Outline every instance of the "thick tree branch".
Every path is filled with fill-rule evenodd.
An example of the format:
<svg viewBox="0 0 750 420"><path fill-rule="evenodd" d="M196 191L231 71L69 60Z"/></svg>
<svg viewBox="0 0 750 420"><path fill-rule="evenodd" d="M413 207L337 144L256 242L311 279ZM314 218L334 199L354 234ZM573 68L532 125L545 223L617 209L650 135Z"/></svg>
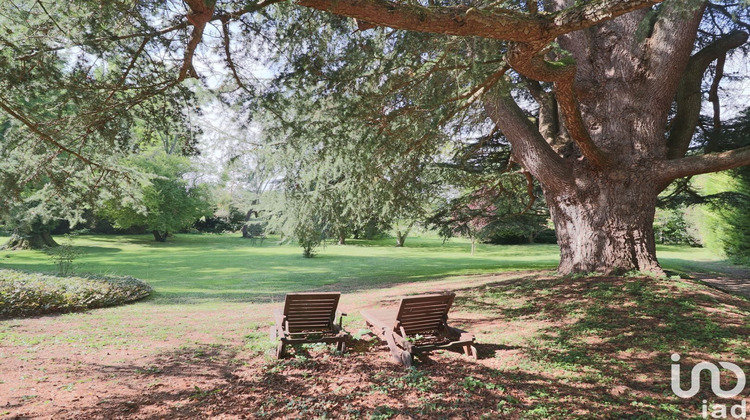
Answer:
<svg viewBox="0 0 750 420"><path fill-rule="evenodd" d="M743 32L735 32L719 39L692 56L689 61L676 96L677 113L672 123L672 128L667 143L667 159L676 159L684 156L687 151L700 115L702 100L701 86L704 74L711 62L725 56L728 51L744 44L748 38L748 34Z"/></svg>
<svg viewBox="0 0 750 420"><path fill-rule="evenodd" d="M537 197L534 193L534 180L532 174L525 170L522 173L526 179L527 183L527 194L529 198L529 201L525 207L520 214L524 214L528 212L533 206L537 199Z"/></svg>
<svg viewBox="0 0 750 420"><path fill-rule="evenodd" d="M657 177L664 181L669 182L679 178L706 173L736 168L741 166L750 165L750 146L719 153L711 153L698 156L693 156L672 160L663 161L657 164L654 169Z"/></svg>
<svg viewBox="0 0 750 420"><path fill-rule="evenodd" d="M699 25L707 2L703 0L667 0L661 6L651 35L646 44L649 63L648 70L651 74L648 90L654 99L654 106L660 108L669 106L674 99L681 80L682 75L690 57Z"/></svg>
<svg viewBox="0 0 750 420"><path fill-rule="evenodd" d="M183 80L189 76L193 77L197 76L193 67L192 60L195 50L201 41L206 24L213 18L214 6L207 6L204 0L184 0L190 8L190 12L187 16L187 20L193 27L193 31L186 47L182 65L179 73L178 80Z"/></svg>
<svg viewBox="0 0 750 420"><path fill-rule="evenodd" d="M608 21L625 14L661 3L663 0L596 0L564 9L551 15L551 19L555 25L551 32L555 37L579 30L589 28L598 25L603 22Z"/></svg>
<svg viewBox="0 0 750 420"><path fill-rule="evenodd" d="M2 109L14 118L22 123L30 130L45 142L49 143L57 148L70 154L87 164L99 167L100 165L94 162L82 155L67 147L53 139L51 136L39 129L38 125L28 118L15 110L9 106L4 102L0 100L0 108Z"/></svg>
<svg viewBox="0 0 750 420"><path fill-rule="evenodd" d="M568 132L588 161L596 167L602 167L610 164L610 160L594 143L584 123L574 88L576 72L576 67L574 63L568 63L560 62L552 63L545 60L544 51L540 51L534 46L526 44L515 44L509 51L507 55L508 63L517 71L527 77L540 81L551 82L555 83L555 99L564 118Z"/></svg>
<svg viewBox="0 0 750 420"><path fill-rule="evenodd" d="M558 112L557 103L553 93L544 91L539 82L533 80L527 79L526 83L528 87L529 92L539 105L538 118L538 126L540 133L545 140L559 153L558 147L560 146L557 142L559 130Z"/></svg>
<svg viewBox="0 0 750 420"><path fill-rule="evenodd" d="M280 0L267 0L249 4L245 7L234 12L225 13L215 16L215 1L199 0L184 0L186 4L190 7L190 13L186 16L188 23L193 26L193 31L185 50L185 54L178 78L181 81L188 77L197 77L192 62L196 47L200 44L206 24L212 21L221 21L225 32L227 28L226 22L231 19L236 19L245 14L254 12L270 5L282 1ZM230 57L229 59L231 69L236 77L236 72Z"/></svg>
<svg viewBox="0 0 750 420"><path fill-rule="evenodd" d="M485 99L485 107L490 117L501 130L505 136L511 143L513 159L520 164L535 177L541 181L544 185L555 186L560 189L566 188L572 181L572 171L544 139L533 122L531 122L511 96L509 91L501 92L494 100Z"/></svg>
<svg viewBox="0 0 750 420"><path fill-rule="evenodd" d="M724 69L726 62L726 53L717 58L717 62L715 68L715 74L709 93L709 101L712 102L714 112L713 117L714 133L719 133L721 129L721 107L718 93L719 89L719 86L724 75Z"/></svg>
<svg viewBox="0 0 750 420"><path fill-rule="evenodd" d="M659 3L664 0L597 0L574 6L558 12L546 15L527 13L515 10L498 8L487 9L464 6L440 7L429 7L386 0L298 0L296 4L354 18L374 25L406 30L461 36L475 36L508 41L521 42L540 41L546 44L560 35L594 26L604 21L613 19L623 14Z"/></svg>

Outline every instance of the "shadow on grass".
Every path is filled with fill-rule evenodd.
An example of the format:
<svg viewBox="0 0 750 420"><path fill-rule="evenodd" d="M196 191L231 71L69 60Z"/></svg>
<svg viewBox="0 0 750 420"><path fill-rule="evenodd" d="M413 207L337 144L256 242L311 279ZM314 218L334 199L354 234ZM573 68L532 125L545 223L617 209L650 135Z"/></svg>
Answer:
<svg viewBox="0 0 750 420"><path fill-rule="evenodd" d="M675 269L676 273L684 277L687 273L693 273L723 276L730 276L736 279L750 280L750 267L740 265L736 264L729 260L707 261L697 261L688 259L674 258L665 258L658 259L666 269Z"/></svg>
<svg viewBox="0 0 750 420"><path fill-rule="evenodd" d="M520 260L474 259L463 261L459 260L449 264L436 257L433 261L428 258L417 264L410 264L409 270L420 271L419 275L410 275L409 271L399 272L400 261L393 260L388 274L376 269L374 275L367 273L367 261L380 260L377 264L387 266L388 257L373 257L335 256L329 264L352 267L352 272L346 277L334 272L329 278L324 274L312 273L289 273L285 276L276 275L240 280L223 278L218 273L215 281L205 280L206 273L201 273L202 278L190 279L190 273L186 272L186 279L180 285L179 290L172 291L161 288L159 282L149 281L155 291L150 301L156 304L182 304L218 301L233 303L265 303L283 300L286 292L315 292L336 291L344 293L354 293L380 289L386 289L409 283L416 283L444 279L448 276L461 276L503 274L523 269L530 272L553 269L555 262L543 260L532 263ZM283 290L283 293L267 292L272 290Z"/></svg>
<svg viewBox="0 0 750 420"><path fill-rule="evenodd" d="M459 297L455 303L468 310L486 313L493 324L537 324L541 325L535 333L523 338L530 344L523 349L523 363L543 376L571 377L570 383L578 382L583 386L598 386L604 391L601 398L587 402L593 404L602 400L648 407L650 415L670 417L678 413L690 416L697 416L702 399L717 400L710 390L709 377L702 377L701 393L691 399L683 400L676 397L670 390L671 353L680 353L684 366L692 366L703 360L724 360L739 363L747 359L750 330L750 302L706 287L697 283L683 280L657 280L646 278L550 278L538 280L523 279L483 288L470 295ZM731 389L734 385L731 375L722 379L724 389ZM690 368L682 369L683 384L689 383Z"/></svg>
<svg viewBox="0 0 750 420"><path fill-rule="evenodd" d="M482 316L462 321L468 331L480 330L479 324L492 327L478 338L479 362L473 363L449 351L419 358L415 369L407 370L391 361L386 345L371 339L349 343L351 351L342 356L334 353L331 346L318 345L291 349L289 358L279 361L263 356L269 347L266 328L257 328L242 347L212 346L186 347L128 364L76 364L70 372L79 377L94 376L102 379L97 386L107 387L112 377L122 386L110 390L105 400L85 408L66 408L57 413L58 417L112 418L113 412L122 417L148 417L189 418L193 417L314 418L329 417L374 418L481 418L682 418L699 416L702 399L717 401L711 394L708 377L702 378L701 392L691 399L681 399L670 393L670 353L680 353L686 377L695 362L723 360L740 363L750 357L747 338L750 334L750 302L689 281L636 278L524 278L464 290L454 304L462 311ZM516 345L503 341L515 328L527 327ZM731 378L723 377L722 389L732 388Z"/></svg>
<svg viewBox="0 0 750 420"><path fill-rule="evenodd" d="M342 356L320 348L304 349L281 361L255 358L245 365L235 350L218 346L198 346L162 354L143 364L108 365L96 364L79 366L71 372L79 376L88 374L116 380L120 386L109 390L106 397L93 406L60 408L56 416L86 418L144 418L160 417L177 418L228 417L277 418L281 417L310 418L350 417L357 418L389 418L399 415L407 419L505 417L545 418L577 414L603 416L624 414L620 408L605 408L613 400L603 397L607 386L581 387L564 379L551 379L526 371L504 372L453 356L420 357L416 368L406 369L388 360L388 352L376 347ZM594 407L580 406L585 401L597 401ZM627 412L646 414L646 410L632 409Z"/></svg>
<svg viewBox="0 0 750 420"><path fill-rule="evenodd" d="M76 245L75 248L80 251L85 255L89 255L91 256L99 254L110 254L121 253L122 249L114 247L104 246L80 246Z"/></svg>

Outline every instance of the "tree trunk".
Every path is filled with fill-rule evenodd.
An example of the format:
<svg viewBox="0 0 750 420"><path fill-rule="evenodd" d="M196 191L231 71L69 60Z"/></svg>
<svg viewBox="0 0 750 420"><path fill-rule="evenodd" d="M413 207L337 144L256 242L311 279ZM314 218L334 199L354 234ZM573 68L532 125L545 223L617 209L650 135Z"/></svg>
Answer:
<svg viewBox="0 0 750 420"><path fill-rule="evenodd" d="M681 2L672 2L659 11L664 19L642 42L636 32L650 22L646 10L626 15L584 31L575 31L558 38L559 44L575 58L575 64L558 63L569 68L547 72L551 67L533 58L540 51L525 51L520 43L509 59L509 64L527 78L555 84L550 92L540 83L529 83L530 92L538 103L541 126L532 124L508 91L487 107L490 115L511 143L513 158L540 181L554 223L561 254L559 274L586 273L620 274L631 270L664 275L656 259L653 225L657 195L675 178L659 168L667 154L666 137L669 114L682 75L692 50L695 31L700 20L700 10L691 5L678 13ZM574 4L572 0L556 2L558 8Z"/></svg>
<svg viewBox="0 0 750 420"><path fill-rule="evenodd" d="M406 228L402 234L401 230L396 230L397 240L396 248L397 247L403 247L405 242L405 240L409 234L411 229L413 226L415 222L412 221Z"/></svg>
<svg viewBox="0 0 750 420"><path fill-rule="evenodd" d="M346 236L345 232L341 231L340 231L338 235L338 245L345 245L346 243Z"/></svg>
<svg viewBox="0 0 750 420"><path fill-rule="evenodd" d="M476 245L476 238L472 236L471 239L471 255L473 256L475 255Z"/></svg>
<svg viewBox="0 0 750 420"><path fill-rule="evenodd" d="M662 188L646 181L636 183L632 179L619 182L594 178L578 183L575 191L556 192L547 190L545 195L555 227L561 256L558 272L563 275L594 272L606 274L621 274L631 271L637 271L658 275L664 274L656 258L653 226L657 196Z"/></svg>
<svg viewBox="0 0 750 420"><path fill-rule="evenodd" d="M403 247L406 237L406 235L402 234L400 230L397 230L396 233L396 238L397 242L396 243L396 247Z"/></svg>
<svg viewBox="0 0 750 420"><path fill-rule="evenodd" d="M168 236L168 232L163 232L163 233L157 230L152 231L155 241L160 242L166 242Z"/></svg>
<svg viewBox="0 0 750 420"><path fill-rule="evenodd" d="M12 234L7 243L0 248L4 250L38 249L42 249L59 246L48 231L32 232L22 232L18 229L15 229Z"/></svg>

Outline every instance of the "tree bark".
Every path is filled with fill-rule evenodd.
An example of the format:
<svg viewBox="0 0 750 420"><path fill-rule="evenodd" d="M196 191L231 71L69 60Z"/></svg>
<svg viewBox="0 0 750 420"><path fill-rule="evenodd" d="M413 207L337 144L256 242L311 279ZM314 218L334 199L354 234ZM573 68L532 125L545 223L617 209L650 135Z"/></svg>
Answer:
<svg viewBox="0 0 750 420"><path fill-rule="evenodd" d="M168 236L168 232L163 232L163 233L157 230L153 230L152 233L156 242L166 242Z"/></svg>
<svg viewBox="0 0 750 420"><path fill-rule="evenodd" d="M560 262L557 273L564 275L593 272L618 275L631 271L638 271L655 275L664 275L656 257L653 228L656 200L661 188L645 178L638 182L628 179L621 181L605 178L598 174L586 180L579 179L576 191L547 191L545 195L555 227L560 251Z"/></svg>
<svg viewBox="0 0 750 420"><path fill-rule="evenodd" d="M403 247L406 239L409 234L412 227L414 223L413 222L404 230L403 234L400 229L397 229L396 232L397 240L396 247Z"/></svg>
<svg viewBox="0 0 750 420"><path fill-rule="evenodd" d="M405 236L403 235L402 234L400 230L397 230L396 233L396 247L402 247L404 246Z"/></svg>
<svg viewBox="0 0 750 420"><path fill-rule="evenodd" d="M402 234L400 230L396 230L396 247L403 247L405 242L406 236L407 234L408 236L408 231L404 234Z"/></svg>
<svg viewBox="0 0 750 420"><path fill-rule="evenodd" d="M18 229L14 229L7 243L0 248L4 250L38 249L42 249L59 246L48 231L26 232L22 232Z"/></svg>

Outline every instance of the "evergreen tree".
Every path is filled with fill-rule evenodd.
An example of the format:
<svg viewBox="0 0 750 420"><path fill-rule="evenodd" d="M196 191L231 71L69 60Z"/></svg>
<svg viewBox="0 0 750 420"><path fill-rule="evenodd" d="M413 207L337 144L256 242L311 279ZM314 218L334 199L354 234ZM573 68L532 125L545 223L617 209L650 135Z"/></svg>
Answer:
<svg viewBox="0 0 750 420"><path fill-rule="evenodd" d="M341 114L348 103L325 97L319 90L284 92L284 105L279 105L273 95L269 95L266 118L263 122L265 143L261 150L264 165L270 165L281 178L282 200L272 202L268 212L273 215L271 223L272 228L297 237L306 244L319 243L326 238L335 238L342 246L350 234L375 221L382 228L397 220L419 217L434 187L430 173L423 159L394 152L388 136L370 129L367 123L354 118L347 118ZM400 236L403 244L405 230Z"/></svg>
<svg viewBox="0 0 750 420"><path fill-rule="evenodd" d="M747 264L750 260L750 166L731 171L732 178L731 193L724 195L724 199L713 205L724 227L721 231L719 237L727 256L736 261ZM727 148L750 145L750 109L746 109L739 116L722 127L719 133L713 133L713 135L720 138L716 147Z"/></svg>
<svg viewBox="0 0 750 420"><path fill-rule="evenodd" d="M260 108L266 103L257 99L274 83L261 80L251 67L275 46L280 69L293 71L297 85L320 92L312 97L329 98L346 107L336 111L370 123L369 130L383 134L391 151L400 149L403 161L432 148L439 154L446 137L460 139L473 132L500 129L511 144L513 159L540 182L556 228L561 249L560 273L642 271L662 272L656 259L652 224L659 193L678 178L750 164L750 149L689 154L704 99L709 99L720 110L720 95L701 96L701 84L721 85L724 64L733 51L747 48L749 14L746 2L683 0L625 1L621 0L520 2L417 2L370 0L301 0L296 3L197 0L125 3L84 0L73 3L28 1L7 9L0 23L4 28L0 84L0 108L24 125L41 142L94 163L76 148L93 140L90 128L105 132L149 96L163 94L189 77L199 77L194 62L201 59L201 45L222 52L226 63L222 91ZM78 116L51 130L58 117L22 112L19 90L48 90L58 83L70 88L68 96L84 105ZM305 7L357 19L353 20L312 13ZM61 60L73 71L54 70L50 63ZM282 105L286 95L279 89L275 100Z"/></svg>

